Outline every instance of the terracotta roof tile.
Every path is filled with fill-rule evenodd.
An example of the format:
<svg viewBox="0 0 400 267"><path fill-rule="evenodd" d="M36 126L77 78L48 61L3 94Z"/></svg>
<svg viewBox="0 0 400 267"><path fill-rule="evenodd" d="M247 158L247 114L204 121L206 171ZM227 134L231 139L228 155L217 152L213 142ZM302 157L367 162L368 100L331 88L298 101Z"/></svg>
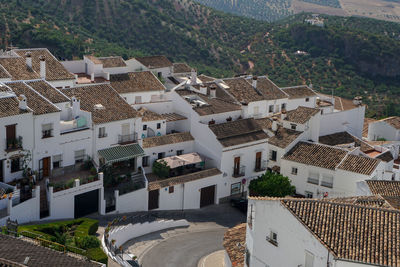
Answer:
<svg viewBox="0 0 400 267"><path fill-rule="evenodd" d="M393 197L400 197L400 181L377 180L376 180L367 180L366 182L372 194Z"/></svg>
<svg viewBox="0 0 400 267"><path fill-rule="evenodd" d="M142 117L142 121L144 122L153 121L157 121L164 120L164 118L163 116L159 114L149 110L146 108L143 107L139 109L138 112Z"/></svg>
<svg viewBox="0 0 400 267"><path fill-rule="evenodd" d="M244 266L244 262L246 249L246 223L243 223L227 230L224 235L223 245L229 257L233 267L240 267Z"/></svg>
<svg viewBox="0 0 400 267"><path fill-rule="evenodd" d="M28 113L31 111L29 110L23 110L19 109L19 103L16 97L15 96L13 97L4 97L0 98L0 116L1 118L6 117L18 115Z"/></svg>
<svg viewBox="0 0 400 267"><path fill-rule="evenodd" d="M273 136L268 139L268 143L270 144L281 148L285 148L294 142L303 132L295 131L296 130L287 129L283 127L278 127L278 129L274 136Z"/></svg>
<svg viewBox="0 0 400 267"><path fill-rule="evenodd" d="M27 67L25 59L21 57L9 57L1 58L0 56L0 65L2 65L5 70L11 75L13 81L14 80L26 80L39 79L40 75L32 69Z"/></svg>
<svg viewBox="0 0 400 267"><path fill-rule="evenodd" d="M53 103L59 103L68 102L71 100L70 99L60 92L60 91L44 81L36 81L32 82L28 82L26 83L36 91L49 100Z"/></svg>
<svg viewBox="0 0 400 267"><path fill-rule="evenodd" d="M400 212L395 210L390 210L379 208L362 207L358 205L344 204L330 202L318 200L294 200L285 199L280 201L310 232L338 258L358 262L383 266L400 266L400 253L398 247L400 240Z"/></svg>
<svg viewBox="0 0 400 267"><path fill-rule="evenodd" d="M101 57L97 57L89 55L85 57L89 58L93 63L98 64L103 64L103 68L123 67L125 67L127 66L122 57L120 56Z"/></svg>
<svg viewBox="0 0 400 267"><path fill-rule="evenodd" d="M60 110L48 100L42 96L26 84L22 82L14 82L12 83L7 83L6 85L10 87L15 93L17 96L21 95L25 95L27 99L27 106L31 109L33 110L33 114L36 115L40 115L57 112L60 112Z"/></svg>
<svg viewBox="0 0 400 267"><path fill-rule="evenodd" d="M376 157L376 158L381 160L385 162L389 162L394 160L394 158L391 152L390 151L386 151L388 152L383 153L380 155Z"/></svg>
<svg viewBox="0 0 400 267"><path fill-rule="evenodd" d="M347 99L335 96L334 98L335 100L334 109L342 111L349 110L353 109L358 107L358 105L355 105L352 100Z"/></svg>
<svg viewBox="0 0 400 267"><path fill-rule="evenodd" d="M318 109L301 106L300 106L294 110L289 111L287 112L287 116L285 120L296 123L303 124L310 120L313 116L320 112L320 110Z"/></svg>
<svg viewBox="0 0 400 267"><path fill-rule="evenodd" d="M330 198L322 199L322 201L327 202L339 203L346 204L350 204L362 206L367 207L384 208L389 209L393 209L394 207L381 196L379 195L375 195L377 196L357 196L353 197L335 198Z"/></svg>
<svg viewBox="0 0 400 267"><path fill-rule="evenodd" d="M46 80L50 81L63 80L68 80L75 79L75 77L72 73L68 72L66 68L46 49L16 49L15 51L21 58L26 66L25 55L27 52L31 52L33 70L40 74L40 56L44 56L46 60Z"/></svg>
<svg viewBox="0 0 400 267"><path fill-rule="evenodd" d="M184 116L176 113L165 113L163 114L162 115L167 122L170 122L182 120L186 120L188 118Z"/></svg>
<svg viewBox="0 0 400 267"><path fill-rule="evenodd" d="M267 140L268 136L256 122L254 119L250 118L251 119L245 119L228 122L219 124L211 125L209 127L216 137L221 144L225 147L233 146L251 142L263 140Z"/></svg>
<svg viewBox="0 0 400 267"><path fill-rule="evenodd" d="M216 168L212 168L212 169L203 170L198 172L188 174L180 176L153 181L149 182L148 187L149 191L158 189L166 187L172 186L189 182L205 178L213 176L220 175L222 172Z"/></svg>
<svg viewBox="0 0 400 267"><path fill-rule="evenodd" d="M289 95L289 99L293 99L311 97L316 96L316 93L307 86L295 86L297 87L293 87L281 88L282 91Z"/></svg>
<svg viewBox="0 0 400 267"><path fill-rule="evenodd" d="M173 64L174 72L175 73L190 73L192 70L192 68L188 65L185 63L175 63Z"/></svg>
<svg viewBox="0 0 400 267"><path fill-rule="evenodd" d="M166 57L164 56L149 56L145 57L140 57L134 58L138 61L150 69L154 69L159 68L169 67L173 66L172 62Z"/></svg>
<svg viewBox="0 0 400 267"><path fill-rule="evenodd" d="M243 78L233 78L229 79L224 79L223 82L230 87L225 89L239 102L243 104L247 104L251 102L260 101L264 100L264 98L261 93L259 93L254 89L252 85Z"/></svg>
<svg viewBox="0 0 400 267"><path fill-rule="evenodd" d="M199 74L197 78L201 80L201 82L205 83L207 82L211 82L216 80L216 78L212 77L202 74L200 76Z"/></svg>
<svg viewBox="0 0 400 267"><path fill-rule="evenodd" d="M365 175L371 175L375 170L378 165L381 161L377 159L355 155L348 155L345 159L338 167L340 169L348 171Z"/></svg>
<svg viewBox="0 0 400 267"><path fill-rule="evenodd" d="M73 88L61 91L69 97L75 96L77 98L81 100L81 109L92 113L92 117L93 123L98 124L134 118L139 116L138 112L125 101L110 85L104 84L97 85L93 85ZM103 106L95 108L95 105L99 105Z"/></svg>
<svg viewBox="0 0 400 267"><path fill-rule="evenodd" d="M10 74L6 71L4 67L0 65L0 79L8 79L12 78Z"/></svg>
<svg viewBox="0 0 400 267"><path fill-rule="evenodd" d="M142 72L132 72L124 74L120 74L110 75L110 82L112 87L120 94L127 93L145 92L152 91L165 91L165 87L161 83L152 73L148 71Z"/></svg>
<svg viewBox="0 0 400 267"><path fill-rule="evenodd" d="M354 143L356 147L360 147L360 150L364 152L365 152L374 148L367 143L350 134L347 132L339 132L333 134L322 136L319 137L319 142L326 145L333 146L337 146Z"/></svg>
<svg viewBox="0 0 400 267"><path fill-rule="evenodd" d="M194 140L193 136L189 132L185 132L183 133L177 133L160 136L144 138L143 141L143 148L148 148L166 145L185 142L192 141Z"/></svg>
<svg viewBox="0 0 400 267"><path fill-rule="evenodd" d="M274 100L279 99L288 98L288 94L287 96L283 91L268 78L266 77L258 77L257 82L257 91L258 89L266 100ZM248 82L252 82L251 80Z"/></svg>
<svg viewBox="0 0 400 267"><path fill-rule="evenodd" d="M329 169L335 169L347 155L347 152L344 150L336 148L323 145L309 143L303 142L299 142L296 146L291 149L283 158L283 159L292 161L308 165Z"/></svg>

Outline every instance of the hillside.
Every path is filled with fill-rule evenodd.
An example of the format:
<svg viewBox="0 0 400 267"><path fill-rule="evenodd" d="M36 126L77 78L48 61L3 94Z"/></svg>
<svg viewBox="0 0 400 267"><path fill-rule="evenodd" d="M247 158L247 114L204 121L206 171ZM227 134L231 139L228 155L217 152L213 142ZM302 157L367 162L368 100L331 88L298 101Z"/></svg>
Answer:
<svg viewBox="0 0 400 267"><path fill-rule="evenodd" d="M187 0L95 0L0 0L0 32L5 33L0 36L0 45L3 49L11 45L22 47L48 47L57 57L69 59L91 53L98 55L121 55L126 58L138 55L166 54L173 62L186 61L201 72L217 77L234 75L240 73L267 74L280 86L289 86L299 84L312 84L316 90L348 97L361 94L369 105L368 116L379 117L385 115L400 115L399 97L400 93L400 59L399 24L360 18L323 17L326 27L321 28L302 23L308 14L293 16L274 24L221 13ZM298 50L307 52L303 55L295 54Z"/></svg>

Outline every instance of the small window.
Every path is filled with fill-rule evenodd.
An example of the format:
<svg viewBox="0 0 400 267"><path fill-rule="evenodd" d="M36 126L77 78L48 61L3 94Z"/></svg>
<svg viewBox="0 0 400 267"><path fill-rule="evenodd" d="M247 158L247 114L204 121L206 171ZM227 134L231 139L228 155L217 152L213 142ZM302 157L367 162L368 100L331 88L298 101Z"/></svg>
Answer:
<svg viewBox="0 0 400 267"><path fill-rule="evenodd" d="M162 76L162 72L158 72L158 75L157 73L158 78L161 78Z"/></svg>
<svg viewBox="0 0 400 267"><path fill-rule="evenodd" d="M184 150L177 150L176 153L177 156L183 155Z"/></svg>
<svg viewBox="0 0 400 267"><path fill-rule="evenodd" d="M272 150L270 151L270 155L269 159L272 161L276 161L277 159L277 151Z"/></svg>
<svg viewBox="0 0 400 267"><path fill-rule="evenodd" d="M75 156L75 164L80 163L82 163L84 161L85 157L85 151L84 149L82 150L78 150L74 152Z"/></svg>
<svg viewBox="0 0 400 267"><path fill-rule="evenodd" d="M142 166L144 167L148 167L149 165L149 156L144 156L142 159Z"/></svg>
<svg viewBox="0 0 400 267"><path fill-rule="evenodd" d="M235 195L240 193L241 187L241 182L237 182L239 183L235 183L231 185L231 195Z"/></svg>
<svg viewBox="0 0 400 267"><path fill-rule="evenodd" d="M311 99L307 98L305 100L306 102L310 102L308 101Z"/></svg>
<svg viewBox="0 0 400 267"><path fill-rule="evenodd" d="M174 193L174 186L170 186L169 189L169 194Z"/></svg>
<svg viewBox="0 0 400 267"><path fill-rule="evenodd" d="M142 101L141 96L135 96L135 102L136 104L141 103L142 103Z"/></svg>
<svg viewBox="0 0 400 267"><path fill-rule="evenodd" d="M104 127L100 127L99 130L99 138L105 138L107 136L106 132L106 128Z"/></svg>
<svg viewBox="0 0 400 267"><path fill-rule="evenodd" d="M296 130L297 125L295 124L291 124L291 128L292 130Z"/></svg>
<svg viewBox="0 0 400 267"><path fill-rule="evenodd" d="M281 110L286 110L286 103L282 103L281 108Z"/></svg>
<svg viewBox="0 0 400 267"><path fill-rule="evenodd" d="M158 159L162 159L165 158L165 152L162 152L158 153Z"/></svg>
<svg viewBox="0 0 400 267"><path fill-rule="evenodd" d="M269 235L266 239L272 244L276 246L278 246L277 235L277 233L272 231L271 231Z"/></svg>
<svg viewBox="0 0 400 267"><path fill-rule="evenodd" d="M57 155L53 156L52 160L53 164L53 169L56 169L62 167L62 155L60 154L61 155Z"/></svg>
<svg viewBox="0 0 400 267"><path fill-rule="evenodd" d="M297 175L298 171L298 169L294 167L292 167L292 172L290 172L294 175Z"/></svg>
<svg viewBox="0 0 400 267"><path fill-rule="evenodd" d="M305 197L308 198L313 198L313 192L305 191Z"/></svg>
<svg viewBox="0 0 400 267"><path fill-rule="evenodd" d="M22 170L22 160L18 157L19 158L15 158L11 160L11 173L14 173Z"/></svg>
<svg viewBox="0 0 400 267"><path fill-rule="evenodd" d="M51 124L43 124L42 127L42 138L49 138L53 136L53 124L49 123Z"/></svg>
<svg viewBox="0 0 400 267"><path fill-rule="evenodd" d="M272 113L274 112L274 105L270 105L269 108L269 112Z"/></svg>
<svg viewBox="0 0 400 267"><path fill-rule="evenodd" d="M161 127L161 123L157 123L157 129L160 129Z"/></svg>
<svg viewBox="0 0 400 267"><path fill-rule="evenodd" d="M147 129L147 125L143 125L143 131L146 131Z"/></svg>

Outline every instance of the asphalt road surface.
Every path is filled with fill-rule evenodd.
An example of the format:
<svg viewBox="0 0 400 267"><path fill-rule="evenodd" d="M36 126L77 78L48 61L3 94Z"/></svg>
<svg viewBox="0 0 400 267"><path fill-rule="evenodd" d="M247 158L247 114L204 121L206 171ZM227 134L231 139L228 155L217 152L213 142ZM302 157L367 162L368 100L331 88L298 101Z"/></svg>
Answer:
<svg viewBox="0 0 400 267"><path fill-rule="evenodd" d="M144 267L196 267L201 258L215 251L223 249L222 243L223 241L223 236L226 230L222 228L217 228L199 232L190 232L169 238L155 246L143 256L142 265Z"/></svg>

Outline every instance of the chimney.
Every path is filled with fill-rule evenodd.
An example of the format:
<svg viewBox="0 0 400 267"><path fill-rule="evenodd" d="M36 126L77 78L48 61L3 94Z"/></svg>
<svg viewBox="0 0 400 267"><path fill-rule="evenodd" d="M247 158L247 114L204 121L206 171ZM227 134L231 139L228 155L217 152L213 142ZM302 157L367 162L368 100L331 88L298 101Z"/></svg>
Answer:
<svg viewBox="0 0 400 267"><path fill-rule="evenodd" d="M258 77L256 76L254 76L252 80L252 85L256 90L257 88L257 81Z"/></svg>
<svg viewBox="0 0 400 267"><path fill-rule="evenodd" d="M46 77L46 63L45 58L43 55L39 57L40 63L40 77L43 79L47 78Z"/></svg>
<svg viewBox="0 0 400 267"><path fill-rule="evenodd" d="M25 110L23 111L27 110L27 97L26 99L25 95L22 94L18 96L19 108L21 110Z"/></svg>
<svg viewBox="0 0 400 267"><path fill-rule="evenodd" d="M26 60L26 64L28 68L32 69L32 61L31 52L27 52L25 55Z"/></svg>
<svg viewBox="0 0 400 267"><path fill-rule="evenodd" d="M72 116L74 120L77 116L78 117L80 109L80 100L78 99L74 96L71 98L72 104Z"/></svg>
<svg viewBox="0 0 400 267"><path fill-rule="evenodd" d="M311 89L313 89L313 84L311 82L309 85L310 90Z"/></svg>
<svg viewBox="0 0 400 267"><path fill-rule="evenodd" d="M213 86L210 86L210 97L212 98L216 98L216 89L215 85L211 85Z"/></svg>
<svg viewBox="0 0 400 267"><path fill-rule="evenodd" d="M94 73L91 73L91 82L94 83L95 81L95 77Z"/></svg>
<svg viewBox="0 0 400 267"><path fill-rule="evenodd" d="M287 113L286 109L282 109L281 114L281 120L285 120L287 117Z"/></svg>
<svg viewBox="0 0 400 267"><path fill-rule="evenodd" d="M362 97L360 96L356 96L353 100L353 104L358 106L361 105L362 105Z"/></svg>
<svg viewBox="0 0 400 267"><path fill-rule="evenodd" d="M272 118L273 122L272 120L272 126L271 128L273 132L276 132L278 129L278 124L277 119L278 118L274 117Z"/></svg>
<svg viewBox="0 0 400 267"><path fill-rule="evenodd" d="M207 87L203 85L200 85L200 93L204 95L207 95Z"/></svg>
<svg viewBox="0 0 400 267"><path fill-rule="evenodd" d="M197 73L194 68L193 70L192 68L191 73L191 84L193 85L197 84Z"/></svg>

